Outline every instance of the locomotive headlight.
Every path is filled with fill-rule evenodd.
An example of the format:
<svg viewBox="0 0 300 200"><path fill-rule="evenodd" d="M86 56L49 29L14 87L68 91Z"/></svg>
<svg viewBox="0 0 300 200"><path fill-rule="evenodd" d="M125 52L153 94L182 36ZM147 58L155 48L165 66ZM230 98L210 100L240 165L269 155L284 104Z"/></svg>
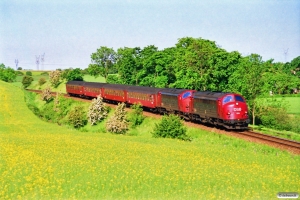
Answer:
<svg viewBox="0 0 300 200"><path fill-rule="evenodd" d="M228 112L227 115L230 115L232 113Z"/></svg>

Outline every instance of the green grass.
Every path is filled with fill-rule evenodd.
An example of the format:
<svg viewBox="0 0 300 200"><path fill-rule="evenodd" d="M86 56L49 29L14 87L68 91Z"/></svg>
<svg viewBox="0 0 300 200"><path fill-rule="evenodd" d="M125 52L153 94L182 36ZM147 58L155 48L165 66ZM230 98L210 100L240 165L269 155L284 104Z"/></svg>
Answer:
<svg viewBox="0 0 300 200"><path fill-rule="evenodd" d="M96 78L90 75L84 75L84 81L91 82L98 82L105 83L106 82L104 77L100 76Z"/></svg>
<svg viewBox="0 0 300 200"><path fill-rule="evenodd" d="M136 136L116 135L96 131L88 132L81 132L65 126L60 126L44 122L35 116L25 105L23 93L20 89L8 83L0 82L0 156L0 199L144 199L274 199L279 191L300 191L300 157L270 147L246 142L238 139L193 128L188 128L188 134L195 138L191 143L178 140L152 138L150 133L158 119L146 119L144 123L133 131Z"/></svg>
<svg viewBox="0 0 300 200"><path fill-rule="evenodd" d="M300 115L300 96L296 96L294 97L274 97L275 99L279 101L283 101L287 106L287 111L289 114L293 114ZM272 99L270 98L262 98L265 99Z"/></svg>
<svg viewBox="0 0 300 200"><path fill-rule="evenodd" d="M47 87L51 86L49 80L49 76L47 75L40 75L45 71L30 71L32 72L32 76L34 80L28 88L28 89L32 89L41 90L46 88ZM96 78L90 75L83 75L84 81L93 82L105 82L105 78L100 76ZM52 92L53 90L55 92L66 93L65 85L66 81L62 81L60 85L56 88L52 88ZM22 88L22 82L23 76L17 76L16 80L17 81L12 84L20 88ZM42 77L46 79L47 82L43 85L41 87L38 83L39 79L42 78ZM25 74L27 72L25 71L21 71ZM49 70L48 73L50 72Z"/></svg>
<svg viewBox="0 0 300 200"><path fill-rule="evenodd" d="M279 100L284 99L288 104L287 111L289 114L293 114L300 115L300 97L281 97L283 98L278 98Z"/></svg>

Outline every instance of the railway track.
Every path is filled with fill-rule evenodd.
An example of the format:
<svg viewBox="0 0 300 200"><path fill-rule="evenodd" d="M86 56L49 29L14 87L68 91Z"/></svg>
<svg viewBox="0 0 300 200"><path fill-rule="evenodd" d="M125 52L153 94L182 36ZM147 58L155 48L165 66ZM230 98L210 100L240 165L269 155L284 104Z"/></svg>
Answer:
<svg viewBox="0 0 300 200"><path fill-rule="evenodd" d="M266 141L276 144L278 144L274 146L278 146L278 145L282 147L286 147L288 150L293 151L296 153L299 152L298 154L300 154L300 142L283 138L278 137L261 133L253 131L245 131L243 132L237 132L240 134L252 137L253 138L255 138Z"/></svg>
<svg viewBox="0 0 300 200"><path fill-rule="evenodd" d="M295 154L299 154L300 156L300 142L283 138L278 137L261 133L249 130L240 132L236 131L229 131L218 129L214 127L208 127L202 124L198 124L190 122L185 122L186 125L206 130L212 132L220 134L223 134L240 138L249 141L253 142L267 145L275 147L284 150L286 150ZM72 97L67 94L62 94L67 98L71 98L78 101L82 101L86 102L90 101L90 100L77 97ZM159 118L162 115L158 115L153 113L148 112L144 112L145 117L146 116ZM27 91L38 93L39 93L43 92L41 90L37 90L27 89ZM56 92L51 92L52 95L56 95ZM116 105L113 105L107 104L113 107Z"/></svg>

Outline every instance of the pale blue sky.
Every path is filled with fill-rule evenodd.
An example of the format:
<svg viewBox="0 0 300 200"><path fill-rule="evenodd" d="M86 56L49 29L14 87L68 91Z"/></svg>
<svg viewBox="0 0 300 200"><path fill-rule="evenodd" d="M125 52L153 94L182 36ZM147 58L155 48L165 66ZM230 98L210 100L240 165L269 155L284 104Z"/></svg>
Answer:
<svg viewBox="0 0 300 200"><path fill-rule="evenodd" d="M50 69L74 67L86 68L90 62L90 55L101 46L107 46L116 50L121 47L144 47L150 45L155 45L160 49L175 46L179 38L186 37L202 38L214 41L228 51L238 51L244 55L252 53L260 54L264 60L272 59L282 62L289 61L300 55L300 0L225 0L221 1L211 0L150 0L146 1L132 0L92 0L88 1L70 0L53 0L49 1L33 0L1 0L0 5L0 62L15 69L15 59L19 59L19 67L36 69L35 56L45 53L44 69Z"/></svg>

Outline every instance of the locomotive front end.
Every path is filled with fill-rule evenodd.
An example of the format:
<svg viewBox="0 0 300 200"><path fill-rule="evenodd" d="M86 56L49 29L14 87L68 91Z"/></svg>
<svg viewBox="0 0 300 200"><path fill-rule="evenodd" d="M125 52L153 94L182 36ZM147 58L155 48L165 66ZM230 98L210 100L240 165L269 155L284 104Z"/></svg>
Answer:
<svg viewBox="0 0 300 200"><path fill-rule="evenodd" d="M219 103L221 108L221 113L225 127L229 129L247 129L250 121L248 115L248 108L245 100L241 95L235 94L229 94L225 96L224 96L220 103L219 101Z"/></svg>

